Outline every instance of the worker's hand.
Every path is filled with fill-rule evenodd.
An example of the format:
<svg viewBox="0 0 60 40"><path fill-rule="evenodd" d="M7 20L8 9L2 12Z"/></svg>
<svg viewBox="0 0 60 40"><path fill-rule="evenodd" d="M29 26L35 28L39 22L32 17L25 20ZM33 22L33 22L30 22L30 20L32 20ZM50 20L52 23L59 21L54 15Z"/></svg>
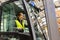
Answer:
<svg viewBox="0 0 60 40"><path fill-rule="evenodd" d="M24 32L24 30L22 29L16 29L20 32Z"/></svg>

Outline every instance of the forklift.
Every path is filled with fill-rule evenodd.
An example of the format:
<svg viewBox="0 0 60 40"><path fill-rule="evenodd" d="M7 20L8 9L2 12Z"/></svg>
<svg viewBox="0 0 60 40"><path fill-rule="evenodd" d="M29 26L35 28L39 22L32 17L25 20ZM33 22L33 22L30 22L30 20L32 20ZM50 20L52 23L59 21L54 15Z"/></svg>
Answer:
<svg viewBox="0 0 60 40"><path fill-rule="evenodd" d="M50 29L49 28L50 27L49 24L47 24L47 23L50 23L50 17L47 16L47 15L50 15L48 14L49 13L49 9L51 11L47 6L48 4L47 4L48 2L44 0L42 0L42 3L43 3L43 9L36 8L35 6L33 6L27 2L26 2L26 0L9 0L2 3L1 3L1 5L0 5L0 40L48 40L49 38L51 39L50 37L52 36L50 36L51 35L49 31ZM24 12L24 16L26 19L25 19L26 21L25 21L25 24L27 24L27 27L24 29L24 32L19 32L16 30L16 27L13 26L15 25L15 21L14 21L16 19L16 14L18 13L18 11L23 11ZM48 28L48 30L47 29L48 33L46 34L46 30L44 28L46 28L46 27ZM39 21L40 19L43 20L43 19L47 19L45 21ZM42 13L41 12L44 12L45 14L43 16L41 16ZM49 19L49 22L48 19ZM46 11L46 10L48 10ZM57 21L55 20L55 21ZM46 23L44 24L44 23ZM50 1L51 2L51 1ZM53 5L53 4L52 4ZM48 12L47 11L48 11ZM40 14L39 13L40 13ZM52 25L53 26L53 25ZM46 26L46 27L45 27ZM47 26L48 26L48 27ZM49 34L49 35L48 35Z"/></svg>

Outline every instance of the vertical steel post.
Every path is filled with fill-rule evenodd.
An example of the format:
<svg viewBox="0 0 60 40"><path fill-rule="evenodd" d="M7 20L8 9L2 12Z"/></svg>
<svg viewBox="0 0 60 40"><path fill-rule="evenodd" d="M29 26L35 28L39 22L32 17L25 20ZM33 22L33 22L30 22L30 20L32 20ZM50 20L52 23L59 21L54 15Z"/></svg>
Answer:
<svg viewBox="0 0 60 40"><path fill-rule="evenodd" d="M26 6L26 2L27 1L23 0L24 7L26 14L27 20L29 21L27 21L29 24L28 23L30 32L32 39L32 40L36 40L36 37L34 27L31 20L30 15L28 13Z"/></svg>
<svg viewBox="0 0 60 40"><path fill-rule="evenodd" d="M49 39L52 40L60 40L60 33L58 32L58 28L56 18L55 7L53 1L54 0L43 0L44 2L46 15L47 23L48 27Z"/></svg>

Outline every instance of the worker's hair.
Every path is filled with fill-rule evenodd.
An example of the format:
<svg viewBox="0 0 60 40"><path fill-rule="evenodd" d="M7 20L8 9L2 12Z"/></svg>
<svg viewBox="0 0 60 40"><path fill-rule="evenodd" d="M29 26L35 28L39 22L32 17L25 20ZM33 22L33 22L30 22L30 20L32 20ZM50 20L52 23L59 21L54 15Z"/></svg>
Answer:
<svg viewBox="0 0 60 40"><path fill-rule="evenodd" d="M29 2L31 0L26 0L26 2Z"/></svg>
<svg viewBox="0 0 60 40"><path fill-rule="evenodd" d="M20 11L16 13L16 16L20 16L22 12L24 15L24 12L23 11Z"/></svg>

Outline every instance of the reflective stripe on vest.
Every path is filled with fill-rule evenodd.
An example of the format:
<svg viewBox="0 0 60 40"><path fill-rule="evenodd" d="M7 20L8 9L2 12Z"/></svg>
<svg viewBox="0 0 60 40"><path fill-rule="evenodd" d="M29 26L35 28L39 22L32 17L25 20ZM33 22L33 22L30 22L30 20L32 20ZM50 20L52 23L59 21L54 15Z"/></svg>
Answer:
<svg viewBox="0 0 60 40"><path fill-rule="evenodd" d="M15 20L17 27L18 29L22 28L20 29L24 29L24 21L22 21L22 25L18 20Z"/></svg>

